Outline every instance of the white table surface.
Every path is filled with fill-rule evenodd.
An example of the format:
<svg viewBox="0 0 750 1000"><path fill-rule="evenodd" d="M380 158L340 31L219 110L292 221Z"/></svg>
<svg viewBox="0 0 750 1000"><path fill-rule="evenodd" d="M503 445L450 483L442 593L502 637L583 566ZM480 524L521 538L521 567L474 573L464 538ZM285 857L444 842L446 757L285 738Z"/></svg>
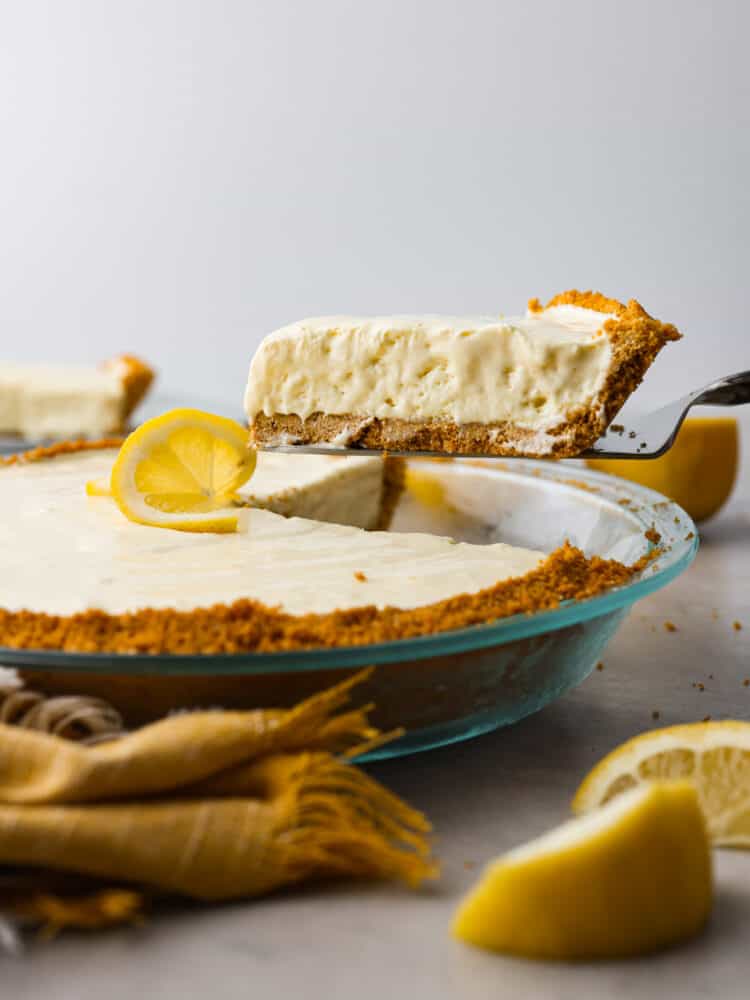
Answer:
<svg viewBox="0 0 750 1000"><path fill-rule="evenodd" d="M750 853L716 853L717 894L714 914L707 932L689 944L650 959L573 966L529 962L483 953L452 940L447 930L455 906L486 860L566 819L572 793L589 767L620 741L653 726L711 718L750 718L750 689L741 683L750 673L750 466L745 460L746 471L729 507L702 531L702 548L694 565L679 581L636 606L605 654L605 668L556 703L519 724L468 743L372 767L374 774L429 815L436 827L444 874L434 889L416 893L388 886L304 890L253 903L183 910L151 920L146 926L94 935L67 934L51 944L32 945L23 959L2 959L2 996L22 1000L44 997L66 1000L214 997L380 1000L391 997L587 1000L608 997L746 998L750 990ZM664 629L666 619L677 624L674 634ZM743 632L732 629L735 618L745 623Z"/></svg>

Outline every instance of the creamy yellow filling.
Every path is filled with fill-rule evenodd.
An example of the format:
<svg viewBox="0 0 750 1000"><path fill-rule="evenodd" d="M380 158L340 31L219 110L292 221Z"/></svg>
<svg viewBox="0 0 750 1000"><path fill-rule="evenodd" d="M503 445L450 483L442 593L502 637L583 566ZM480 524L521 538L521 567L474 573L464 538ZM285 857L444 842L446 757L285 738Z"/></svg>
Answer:
<svg viewBox="0 0 750 1000"><path fill-rule="evenodd" d="M250 421L257 414L294 414L304 419L316 412L411 420L447 419L457 423L491 423L508 421L531 430L543 430L557 424L573 408L595 405L609 370L612 346L601 330L607 315L567 304L528 316L504 318L420 316L362 317L327 317L304 320L278 330L263 341L251 364L244 405Z"/></svg>
<svg viewBox="0 0 750 1000"><path fill-rule="evenodd" d="M0 362L0 433L17 434L30 439L63 438L85 434L95 437L117 428L121 422L125 391L121 372L114 368L94 368L12 364Z"/></svg>
<svg viewBox="0 0 750 1000"><path fill-rule="evenodd" d="M86 496L85 482L108 476L115 452L102 450L0 470L0 563L0 607L68 615L94 607L117 614L145 607L189 609L250 597L297 614L372 604L412 608L465 592L474 592L536 567L543 554L502 544L472 545L426 534L366 532L358 528L295 517L284 517L265 509L242 509L240 531L230 535L177 533L134 523L124 518L111 498ZM333 517L336 489L331 487L328 511ZM361 480L363 498L372 482L366 467L369 475Z"/></svg>
<svg viewBox="0 0 750 1000"><path fill-rule="evenodd" d="M293 456L260 451L258 455L255 473L249 482L239 490L240 499L252 506L263 508L285 516L294 516L370 529L378 522L383 488L383 460L379 457L333 457L301 454Z"/></svg>

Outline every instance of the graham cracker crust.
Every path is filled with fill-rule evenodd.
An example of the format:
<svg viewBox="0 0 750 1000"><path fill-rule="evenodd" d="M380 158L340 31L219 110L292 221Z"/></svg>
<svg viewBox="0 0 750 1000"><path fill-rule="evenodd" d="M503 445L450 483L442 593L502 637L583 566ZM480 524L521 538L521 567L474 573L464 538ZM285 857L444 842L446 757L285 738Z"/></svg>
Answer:
<svg viewBox="0 0 750 1000"><path fill-rule="evenodd" d="M662 347L681 336L674 326L653 319L635 299L624 304L595 292L571 290L554 297L544 307L536 298L528 303L534 313L556 305L569 304L611 313L615 316L604 323L601 333L610 340L612 351L610 368L601 392L590 405L569 411L561 422L542 431L522 427L509 422L459 424L447 419L411 420L371 417L365 414L330 414L317 412L304 419L295 414L255 414L252 418L251 430L258 445L285 443L314 444L346 440L347 447L380 450L441 452L446 454L568 458L577 456L591 447L603 434L626 400L637 387Z"/></svg>
<svg viewBox="0 0 750 1000"><path fill-rule="evenodd" d="M320 444L345 440L347 448L386 451L438 452L450 455L524 457L569 457L584 451L600 436L599 432L589 429L588 412L580 412L575 418L545 432L552 439L549 447L542 450L536 444L540 437L539 432L518 427L510 423L472 423L458 424L450 420L409 421L397 418L366 418L355 414L333 415L318 412L303 420L296 415L275 415L255 414L251 428L254 439L259 446L272 446L282 442L288 444Z"/></svg>
<svg viewBox="0 0 750 1000"><path fill-rule="evenodd" d="M384 458L383 483L379 516L374 530L388 530L400 498L406 486L406 463L404 459L386 454Z"/></svg>
<svg viewBox="0 0 750 1000"><path fill-rule="evenodd" d="M41 446L28 451L4 456L0 455L0 468L16 465L22 465L74 454L81 452L102 450L110 448L119 448L124 441L124 437L115 436L92 441L86 440L75 440L57 443L47 446Z"/></svg>
<svg viewBox="0 0 750 1000"><path fill-rule="evenodd" d="M451 631L492 622L517 614L529 614L558 607L563 600L591 598L610 588L623 585L648 564L648 556L631 566L597 557L586 558L580 550L567 544L551 554L538 568L521 577L505 580L475 594L463 594L417 609L367 606L338 610L325 614L292 615L249 599L186 611L147 608L129 614L113 615L94 609L71 616L53 616L38 612L0 610L0 645L16 649L60 650L85 653L102 652L136 654L195 654L260 653L367 645Z"/></svg>

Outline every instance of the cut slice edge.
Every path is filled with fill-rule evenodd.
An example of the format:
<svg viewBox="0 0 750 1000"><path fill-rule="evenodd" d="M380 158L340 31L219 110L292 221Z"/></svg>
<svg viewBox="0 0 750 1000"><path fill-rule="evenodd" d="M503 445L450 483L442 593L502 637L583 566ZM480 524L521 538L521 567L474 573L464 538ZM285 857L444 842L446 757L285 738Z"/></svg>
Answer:
<svg viewBox="0 0 750 1000"><path fill-rule="evenodd" d="M643 733L617 747L592 769L578 788L572 803L574 814L583 814L598 808L631 789L658 780L688 780L695 787L712 842L717 846L750 847L750 723L734 720L684 724Z"/></svg>

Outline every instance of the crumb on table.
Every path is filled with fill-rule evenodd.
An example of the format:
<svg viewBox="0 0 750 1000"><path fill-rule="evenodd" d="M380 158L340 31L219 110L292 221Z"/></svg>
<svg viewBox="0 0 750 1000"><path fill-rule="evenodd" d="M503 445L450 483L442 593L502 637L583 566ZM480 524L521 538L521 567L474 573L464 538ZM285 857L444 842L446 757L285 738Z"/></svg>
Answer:
<svg viewBox="0 0 750 1000"><path fill-rule="evenodd" d="M742 623L736 620L733 623L733 628L735 631L739 631L743 629Z"/></svg>
<svg viewBox="0 0 750 1000"><path fill-rule="evenodd" d="M664 627L666 631L671 632L675 632L678 630L676 625L668 620L664 622Z"/></svg>
<svg viewBox="0 0 750 1000"><path fill-rule="evenodd" d="M367 578L364 572L360 571L355 571L354 574L355 579L361 582L366 582Z"/></svg>

